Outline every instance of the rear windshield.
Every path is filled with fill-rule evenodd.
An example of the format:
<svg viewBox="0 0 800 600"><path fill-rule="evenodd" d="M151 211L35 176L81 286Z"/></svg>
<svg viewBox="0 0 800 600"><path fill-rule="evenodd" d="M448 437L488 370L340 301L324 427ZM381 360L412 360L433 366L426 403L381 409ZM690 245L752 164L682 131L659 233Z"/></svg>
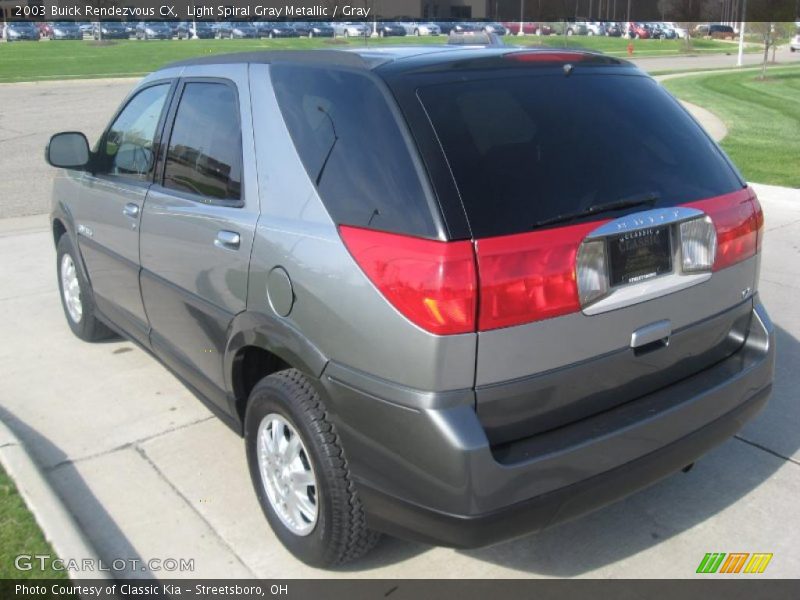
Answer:
<svg viewBox="0 0 800 600"><path fill-rule="evenodd" d="M281 112L310 180L316 184L321 198L336 223L359 226L426 237L435 237L437 233L433 219L432 200L424 185L421 171L410 151L410 147L383 92L372 78L359 72L290 65L272 65L271 76Z"/></svg>
<svg viewBox="0 0 800 600"><path fill-rule="evenodd" d="M534 224L595 205L643 195L659 197L654 206L668 206L726 193L741 188L741 182L718 149L687 114L657 83L647 77L610 74L538 74L533 76L526 70L523 75L471 79L421 86L417 93L431 120L451 168L475 238L524 232L533 228Z"/></svg>

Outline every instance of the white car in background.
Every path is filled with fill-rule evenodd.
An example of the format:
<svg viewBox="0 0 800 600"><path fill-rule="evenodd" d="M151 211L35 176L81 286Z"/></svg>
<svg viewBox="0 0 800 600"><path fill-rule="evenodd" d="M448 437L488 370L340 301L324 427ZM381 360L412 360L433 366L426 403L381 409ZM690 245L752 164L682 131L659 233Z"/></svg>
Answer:
<svg viewBox="0 0 800 600"><path fill-rule="evenodd" d="M663 25L675 31L676 35L676 38L681 39L685 39L690 36L686 28L680 27L673 22L664 22Z"/></svg>
<svg viewBox="0 0 800 600"><path fill-rule="evenodd" d="M790 42L790 51L793 52L800 51L800 32L798 32L792 39Z"/></svg>
<svg viewBox="0 0 800 600"><path fill-rule="evenodd" d="M403 25L405 26L407 35L426 36L437 36L441 34L441 30L439 26L431 22L404 22Z"/></svg>

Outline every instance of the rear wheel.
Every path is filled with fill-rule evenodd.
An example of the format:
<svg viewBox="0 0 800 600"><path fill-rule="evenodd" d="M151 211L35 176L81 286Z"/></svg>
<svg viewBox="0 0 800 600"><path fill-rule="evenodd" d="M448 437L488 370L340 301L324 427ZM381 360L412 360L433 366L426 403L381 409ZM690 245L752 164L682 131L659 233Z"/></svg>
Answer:
<svg viewBox="0 0 800 600"><path fill-rule="evenodd" d="M111 337L115 334L96 318L90 285L83 276L78 266L78 257L67 234L60 237L57 247L57 268L59 291L63 309L69 326L73 333L79 338L85 341L97 341Z"/></svg>
<svg viewBox="0 0 800 600"><path fill-rule="evenodd" d="M265 515L277 537L297 558L312 566L327 567L351 561L367 553L379 539L379 534L367 529L363 510L353 484L339 437L328 417L324 404L308 378L295 369L287 369L264 378L255 387L249 397L245 421L245 443L250 472L256 494Z"/></svg>

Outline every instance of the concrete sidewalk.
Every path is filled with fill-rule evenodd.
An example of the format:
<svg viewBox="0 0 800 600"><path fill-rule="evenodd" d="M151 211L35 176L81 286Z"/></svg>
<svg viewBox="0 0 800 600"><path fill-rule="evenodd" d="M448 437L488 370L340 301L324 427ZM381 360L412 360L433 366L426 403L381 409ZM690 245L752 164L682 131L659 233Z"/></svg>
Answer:
<svg viewBox="0 0 800 600"><path fill-rule="evenodd" d="M765 411L739 435L704 457L689 474L678 474L630 498L584 518L520 540L477 551L457 551L385 539L366 560L332 573L305 567L284 550L269 529L254 498L246 467L242 441L215 419L180 383L145 353L123 340L91 345L79 341L68 331L58 298L51 237L44 217L0 220L0 307L6 316L0 323L0 370L0 417L24 442L105 562L117 559L195 559L194 572L154 573L161 576L229 577L538 577L561 576L600 577L691 577L706 551L775 553L764 577L796 577L800 572L800 514L796 507L800 492L800 320L795 294L799 294L800 190L759 186L767 227L760 292L777 326L778 362L774 394ZM148 572L132 571L126 575L143 576Z"/></svg>

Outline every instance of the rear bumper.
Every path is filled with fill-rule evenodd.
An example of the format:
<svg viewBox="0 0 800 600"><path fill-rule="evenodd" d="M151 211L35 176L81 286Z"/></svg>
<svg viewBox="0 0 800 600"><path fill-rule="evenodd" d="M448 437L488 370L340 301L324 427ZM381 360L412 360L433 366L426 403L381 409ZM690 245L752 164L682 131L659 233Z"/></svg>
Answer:
<svg viewBox="0 0 800 600"><path fill-rule="evenodd" d="M334 364L327 367L322 379L370 527L401 537L457 547L479 547L527 534L607 505L681 469L734 434L764 406L771 391L774 367L774 330L767 313L757 301L746 341L737 353L710 368L684 380L600 414L563 427L499 447L491 447L476 417L469 390L433 394L392 386Z"/></svg>

